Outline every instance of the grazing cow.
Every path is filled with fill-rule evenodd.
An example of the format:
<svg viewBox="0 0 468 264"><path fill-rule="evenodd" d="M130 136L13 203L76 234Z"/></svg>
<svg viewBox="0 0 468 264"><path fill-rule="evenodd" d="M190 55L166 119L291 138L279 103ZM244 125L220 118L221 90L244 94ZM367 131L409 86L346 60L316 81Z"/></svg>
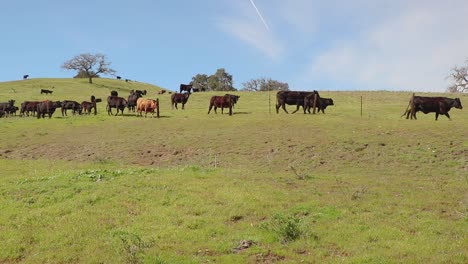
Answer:
<svg viewBox="0 0 468 264"><path fill-rule="evenodd" d="M118 80L121 80L121 76L116 76L117 81Z"/></svg>
<svg viewBox="0 0 468 264"><path fill-rule="evenodd" d="M165 90L160 90L156 93L159 94L163 94L167 91Z"/></svg>
<svg viewBox="0 0 468 264"><path fill-rule="evenodd" d="M26 80L29 76L30 75L23 75L23 80Z"/></svg>
<svg viewBox="0 0 468 264"><path fill-rule="evenodd" d="M190 93L192 88L193 88L191 84L180 84L180 93L183 93L181 92L186 91L188 93Z"/></svg>
<svg viewBox="0 0 468 264"><path fill-rule="evenodd" d="M176 104L181 103L182 105L182 109L184 109L184 106L187 102L190 96L190 93L175 93L171 95L171 104L173 110L174 106L176 107L174 108L178 109Z"/></svg>
<svg viewBox="0 0 468 264"><path fill-rule="evenodd" d="M38 119L42 118L40 117L45 118L46 113L50 119L56 109L61 107L61 102L58 101L54 102L47 100L46 101L40 102L37 106L37 117Z"/></svg>
<svg viewBox="0 0 468 264"><path fill-rule="evenodd" d="M123 112L128 103L127 102L124 98L116 96L109 96L107 99L107 107L108 115L112 115L112 111L111 110L112 108L116 108L117 111L115 115L117 116L120 109L123 117Z"/></svg>
<svg viewBox="0 0 468 264"><path fill-rule="evenodd" d="M12 106L14 107L10 107L7 112L8 115L15 115L16 117L16 112L20 109L16 106Z"/></svg>
<svg viewBox="0 0 468 264"><path fill-rule="evenodd" d="M425 114L432 113L430 112L435 112L435 119L437 122L439 114L447 116L451 120L450 116L448 113L452 107L458 108L459 109L463 109L460 99L458 98L453 99L444 97L431 97L413 96L409 103L409 105L403 116L406 114L406 120L410 117L416 120L416 113L421 110Z"/></svg>
<svg viewBox="0 0 468 264"><path fill-rule="evenodd" d="M314 96L317 95L317 99L320 98L318 92L314 90L314 91L310 92L296 91L278 91L277 96L276 112L279 113L279 108L281 107L287 114L288 112L285 107L286 103L288 105L296 105L296 110L291 113L294 113L298 111L300 106L302 106L304 110L304 114L306 113L307 105L308 102L313 101ZM312 102L311 105L313 104Z"/></svg>
<svg viewBox="0 0 468 264"><path fill-rule="evenodd" d="M129 79L125 79L125 82L129 82L130 80Z"/></svg>
<svg viewBox="0 0 468 264"><path fill-rule="evenodd" d="M157 100L141 98L140 97L137 101L137 115L143 116L142 115L143 110L145 113L145 119L146 117L148 112L152 113L152 117L154 117L155 109L158 117L159 117L159 101Z"/></svg>
<svg viewBox="0 0 468 264"><path fill-rule="evenodd" d="M114 90L112 91L111 92L111 96L118 96L118 92Z"/></svg>
<svg viewBox="0 0 468 264"><path fill-rule="evenodd" d="M53 92L53 91L45 89L41 89L41 92L39 93L44 94L42 93L47 94L52 94Z"/></svg>
<svg viewBox="0 0 468 264"><path fill-rule="evenodd" d="M32 116L34 116L35 115L37 110L37 105L41 102L37 101L26 101L21 104L20 112L20 116L24 116L25 112L28 117L29 115L29 113L32 112Z"/></svg>
<svg viewBox="0 0 468 264"><path fill-rule="evenodd" d="M14 109L14 106L15 100L9 100L8 102L4 102L0 103L0 110L4 112L6 116L7 114L8 116L9 111L12 109Z"/></svg>
<svg viewBox="0 0 468 264"><path fill-rule="evenodd" d="M223 96L212 96L210 100L210 104L208 112L208 115L213 107L216 114L218 112L216 111L218 107L222 109L222 115L223 113L224 108L229 108L229 115L232 115L232 108L239 98L239 96L232 95L228 94L227 94Z"/></svg>
<svg viewBox="0 0 468 264"><path fill-rule="evenodd" d="M74 115L78 112L79 116L80 115L82 114L82 109L83 109L82 105L75 101L68 100L64 100L61 105L61 108L62 116L67 116L67 110L72 110L73 115Z"/></svg>

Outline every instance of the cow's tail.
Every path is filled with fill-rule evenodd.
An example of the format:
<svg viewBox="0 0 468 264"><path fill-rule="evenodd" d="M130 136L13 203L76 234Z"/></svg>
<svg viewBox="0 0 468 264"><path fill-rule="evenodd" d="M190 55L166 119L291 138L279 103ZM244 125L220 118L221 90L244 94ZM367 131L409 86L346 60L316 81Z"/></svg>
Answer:
<svg viewBox="0 0 468 264"><path fill-rule="evenodd" d="M406 106L405 112L400 116L400 118L404 116L409 112L407 111L410 111L411 100L408 104L407 108Z"/></svg>

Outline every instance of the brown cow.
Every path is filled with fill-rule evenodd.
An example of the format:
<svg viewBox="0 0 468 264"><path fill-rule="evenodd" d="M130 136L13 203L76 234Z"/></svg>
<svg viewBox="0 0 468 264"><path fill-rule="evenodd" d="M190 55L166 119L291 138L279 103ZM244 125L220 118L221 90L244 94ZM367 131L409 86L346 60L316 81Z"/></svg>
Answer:
<svg viewBox="0 0 468 264"><path fill-rule="evenodd" d="M184 106L187 102L190 96L190 93L175 93L171 95L171 104L173 110L174 106L176 107L174 108L178 109L176 104L181 103L182 105L182 109L184 109Z"/></svg>
<svg viewBox="0 0 468 264"><path fill-rule="evenodd" d="M141 98L138 98L137 103L137 115L143 116L142 115L143 110L145 113L145 119L146 117L148 112L149 112L153 115L151 116L154 117L155 109L156 111L157 117L159 117L159 101L157 100Z"/></svg>
<svg viewBox="0 0 468 264"><path fill-rule="evenodd" d="M239 96L232 95L228 94L227 94L223 96L212 96L210 100L210 104L208 112L208 115L213 107L216 114L218 112L216 111L218 107L222 109L222 115L223 113L224 108L229 108L229 115L232 115L232 108L239 98Z"/></svg>
<svg viewBox="0 0 468 264"><path fill-rule="evenodd" d="M302 106L304 110L304 114L306 114L307 106L308 108L307 102L311 100L316 94L318 100L319 96L319 95L317 91L308 92L302 91L280 91L277 93L277 97L276 112L279 113L279 108L281 107L287 114L288 112L285 107L286 103L288 105L296 105L296 110L291 113L296 113L299 109L301 105Z"/></svg>

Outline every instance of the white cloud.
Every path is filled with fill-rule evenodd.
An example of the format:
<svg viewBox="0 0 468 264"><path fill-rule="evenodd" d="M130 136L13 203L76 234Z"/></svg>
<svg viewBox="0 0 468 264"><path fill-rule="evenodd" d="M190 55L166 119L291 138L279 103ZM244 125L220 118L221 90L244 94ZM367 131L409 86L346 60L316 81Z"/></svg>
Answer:
<svg viewBox="0 0 468 264"><path fill-rule="evenodd" d="M218 20L217 25L223 31L258 50L264 54L264 55L273 60L279 60L284 51L283 44L275 35L273 30L269 30L264 21L259 19L257 12L248 1L246 6L246 4L233 5L232 7L235 11L234 14L229 17L224 17ZM262 7L257 5L258 9Z"/></svg>
<svg viewBox="0 0 468 264"><path fill-rule="evenodd" d="M444 91L447 86L446 76L454 65L463 61L466 55L466 47L468 47L468 33L466 29L465 16L468 12L468 2L459 2L455 4L451 2L447 4L438 1L433 3L427 3L410 7L400 5L399 12L388 15L385 20L376 20L373 24L369 24L358 34L344 41L335 42L331 48L314 58L306 73L307 77L311 75L318 79L325 76L331 80L344 83L353 83L361 89L375 89L429 91Z"/></svg>

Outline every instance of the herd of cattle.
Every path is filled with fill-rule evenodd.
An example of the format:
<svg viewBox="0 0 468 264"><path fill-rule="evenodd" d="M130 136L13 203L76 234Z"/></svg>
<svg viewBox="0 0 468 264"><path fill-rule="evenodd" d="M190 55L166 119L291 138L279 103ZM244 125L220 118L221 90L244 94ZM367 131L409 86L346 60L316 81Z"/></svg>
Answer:
<svg viewBox="0 0 468 264"><path fill-rule="evenodd" d="M67 116L67 110L71 110L73 114L89 114L92 112L97 115L97 110L96 103L103 101L92 96L90 101L84 101L80 103L72 100L56 101L44 100L46 101L26 101L22 103L20 108L15 106L15 100L9 100L8 102L0 103L0 117L11 115L15 115L18 110L20 111L20 116L35 116L38 118L51 117L57 108L61 108L62 116ZM142 97L147 94L147 90L131 90L127 99L118 96L117 91L112 91L110 95L107 99L107 109L108 115L112 115L112 108L116 109L115 115L122 114L126 108L140 116L145 112L145 117L150 113L159 117L159 99L147 99ZM317 91L278 91L276 96L277 100L276 107L276 113L281 108L287 113L286 105L294 105L297 109L291 113L297 112L302 106L304 114L317 111L324 113L327 106L335 104L331 98L322 98ZM449 111L452 107L463 109L459 98L454 99L443 97L422 97L413 95L404 114L407 119L416 119L416 114L419 110L425 114L435 112L437 121L439 115L445 115L450 119ZM222 114L225 108L229 109L229 115L232 115L232 109L238 101L241 96L229 94L221 96L212 96L209 103L208 115L214 107L215 114L217 112L217 108L221 108ZM175 93L171 95L171 106L173 110L180 102L183 110L191 95L191 90L195 91L191 85L180 84L180 93ZM41 93L52 93L52 91L41 89ZM164 90L162 90L157 93L162 94Z"/></svg>

